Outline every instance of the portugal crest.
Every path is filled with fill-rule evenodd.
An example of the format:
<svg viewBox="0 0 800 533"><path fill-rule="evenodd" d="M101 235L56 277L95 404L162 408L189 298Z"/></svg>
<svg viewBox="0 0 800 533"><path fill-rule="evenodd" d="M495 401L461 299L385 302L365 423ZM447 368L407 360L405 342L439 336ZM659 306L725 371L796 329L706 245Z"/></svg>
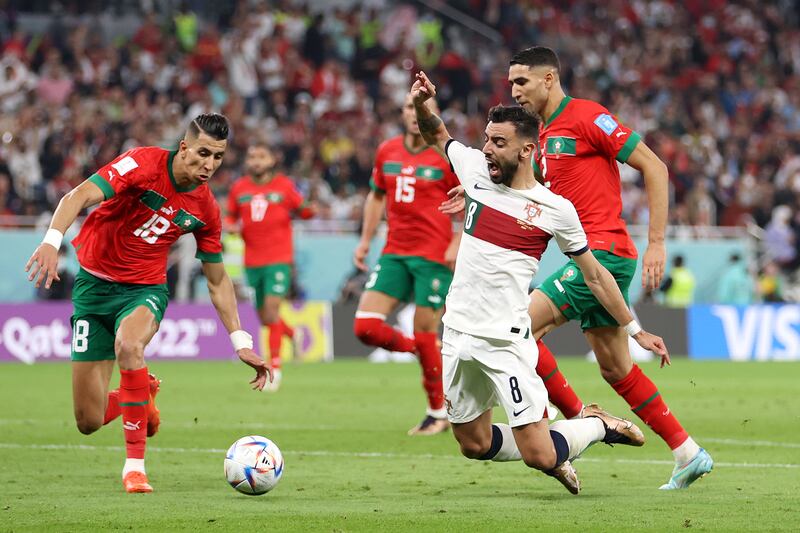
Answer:
<svg viewBox="0 0 800 533"><path fill-rule="evenodd" d="M533 219L540 216L542 211L541 206L533 202L528 202L524 209L526 214L525 219L528 222L533 222Z"/></svg>

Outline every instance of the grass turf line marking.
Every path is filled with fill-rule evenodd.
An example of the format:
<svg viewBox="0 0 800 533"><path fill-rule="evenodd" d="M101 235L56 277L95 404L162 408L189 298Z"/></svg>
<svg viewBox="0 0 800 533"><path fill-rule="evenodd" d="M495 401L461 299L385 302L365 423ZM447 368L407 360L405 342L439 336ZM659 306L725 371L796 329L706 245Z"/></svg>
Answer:
<svg viewBox="0 0 800 533"><path fill-rule="evenodd" d="M291 431L295 430L318 431L345 431L349 429L341 426L323 425L311 425L277 424L265 426L264 422L241 422L229 424L206 423L202 422L171 422L170 427L189 428L205 428L212 427L218 429L266 428L272 431ZM786 442L707 437L696 437L696 441L736 446L765 447L772 447L794 449L800 449L800 443L794 442ZM72 422L68 422L60 419L49 420L37 419L0 419L0 425L29 425L34 426L60 424L72 426Z"/></svg>
<svg viewBox="0 0 800 533"><path fill-rule="evenodd" d="M430 459L437 459L466 460L462 457L453 455L419 454L407 454L387 452L340 452L319 450L301 451L292 450L283 453L286 455L303 455L327 457L335 456L342 457L381 458ZM97 451L125 451L123 446L102 446L73 444L34 444L0 443L0 449L15 449L62 450ZM758 463L715 462L714 467L739 468L779 468L800 469L800 464ZM152 446L147 449L152 452L221 454L226 452L226 449L206 448L159 447ZM673 465L674 461L668 460L638 459L616 459L580 458L580 462L612 462L632 464L665 465Z"/></svg>

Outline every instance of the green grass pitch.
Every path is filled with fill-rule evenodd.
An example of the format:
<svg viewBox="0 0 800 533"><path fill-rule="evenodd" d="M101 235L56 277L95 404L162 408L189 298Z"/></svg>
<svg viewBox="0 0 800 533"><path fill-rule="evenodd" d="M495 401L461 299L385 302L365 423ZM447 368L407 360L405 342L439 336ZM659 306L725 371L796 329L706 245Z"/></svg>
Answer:
<svg viewBox="0 0 800 533"><path fill-rule="evenodd" d="M406 430L423 417L424 403L417 366L341 360L331 364L289 366L284 372L284 387L276 394L251 392L246 385L251 372L240 363L154 363L151 367L164 381L159 399L162 416L161 432L148 442L147 469L156 492L148 495L126 495L119 478L124 457L121 425L118 420L88 438L77 433L72 416L69 364L0 365L0 531L93 531L124 530L159 531L464 531L759 530L797 530L800 477L800 403L797 396L800 365L793 363L701 363L678 359L669 370L643 364L689 432L712 453L717 464L712 474L684 492L657 491L671 471L671 453L648 428L645 448L594 446L576 464L584 491L573 497L557 482L520 464L470 461L461 457L451 433L430 437L407 437ZM287 460L283 478L273 493L250 498L232 491L223 478L224 450L238 437L259 433L275 440ZM561 368L585 401L597 401L616 414L630 414L622 400L602 381L594 364L562 357Z"/></svg>

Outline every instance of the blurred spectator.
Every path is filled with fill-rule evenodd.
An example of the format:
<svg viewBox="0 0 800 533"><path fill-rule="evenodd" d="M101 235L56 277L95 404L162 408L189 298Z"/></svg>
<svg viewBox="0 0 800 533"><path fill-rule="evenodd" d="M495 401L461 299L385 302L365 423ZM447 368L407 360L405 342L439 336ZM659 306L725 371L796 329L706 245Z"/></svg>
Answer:
<svg viewBox="0 0 800 533"><path fill-rule="evenodd" d="M672 266L659 290L664 293L664 302L666 306L676 308L685 308L690 306L694 302L695 277L691 272L684 264L684 256L678 255L673 258Z"/></svg>
<svg viewBox="0 0 800 533"><path fill-rule="evenodd" d="M769 303L779 303L784 302L783 285L783 280L780 274L780 270L774 262L768 262L763 268L759 276L758 283L758 290L761 301Z"/></svg>
<svg viewBox="0 0 800 533"><path fill-rule="evenodd" d="M797 250L795 241L796 237L794 232L790 225L790 221L792 217L792 211L787 205L779 205L772 210L772 216L769 223L767 224L764 239L767 257L770 261L774 262L784 270L790 270L796 268Z"/></svg>
<svg viewBox="0 0 800 533"><path fill-rule="evenodd" d="M717 292L717 303L735 305L748 305L753 303L755 294L755 283L746 266L742 261L739 254L733 254L730 258L729 264L720 277Z"/></svg>

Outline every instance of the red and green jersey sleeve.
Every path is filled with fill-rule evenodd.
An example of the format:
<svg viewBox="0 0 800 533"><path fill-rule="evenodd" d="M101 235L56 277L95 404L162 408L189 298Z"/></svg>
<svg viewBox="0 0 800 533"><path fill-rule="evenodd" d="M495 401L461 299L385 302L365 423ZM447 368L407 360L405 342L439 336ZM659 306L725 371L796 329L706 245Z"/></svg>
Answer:
<svg viewBox="0 0 800 533"><path fill-rule="evenodd" d="M415 152L406 147L401 136L385 141L378 149L372 182L374 189L386 194L386 210L388 229L387 243L382 253L409 256L419 256L435 262L444 263L444 254L452 239L452 222L450 217L438 211L438 207L447 197L447 191L459 183L448 162L442 154L431 148L426 148Z"/></svg>
<svg viewBox="0 0 800 533"><path fill-rule="evenodd" d="M221 233L222 229L220 208L213 196L210 194L201 205L200 217L207 222L193 231L197 246L195 257L204 262L222 263L222 252Z"/></svg>
<svg viewBox="0 0 800 533"><path fill-rule="evenodd" d="M637 257L637 252L622 217L621 183L617 160L624 163L640 141L639 135L625 126L602 106L594 102L566 97L556 111L544 125L540 133L540 149L538 168L544 178L545 184L554 192L570 200L576 208L592 249L606 250L621 256L633 258Z"/></svg>
<svg viewBox="0 0 800 533"><path fill-rule="evenodd" d="M100 187L106 200L110 199L117 194L123 193L130 188L134 189L143 187L147 182L153 180L155 176L152 168L154 156L159 157L163 156L163 151L154 152L152 147L140 147L129 150L101 168L89 178L91 182Z"/></svg>
<svg viewBox="0 0 800 533"><path fill-rule="evenodd" d="M229 196L229 214L235 212L241 221L241 232L245 245L244 264L248 267L256 267L279 263L293 263L292 215L304 205L304 199L288 177L278 174L266 183L257 183L248 176L241 177L234 185Z"/></svg>

